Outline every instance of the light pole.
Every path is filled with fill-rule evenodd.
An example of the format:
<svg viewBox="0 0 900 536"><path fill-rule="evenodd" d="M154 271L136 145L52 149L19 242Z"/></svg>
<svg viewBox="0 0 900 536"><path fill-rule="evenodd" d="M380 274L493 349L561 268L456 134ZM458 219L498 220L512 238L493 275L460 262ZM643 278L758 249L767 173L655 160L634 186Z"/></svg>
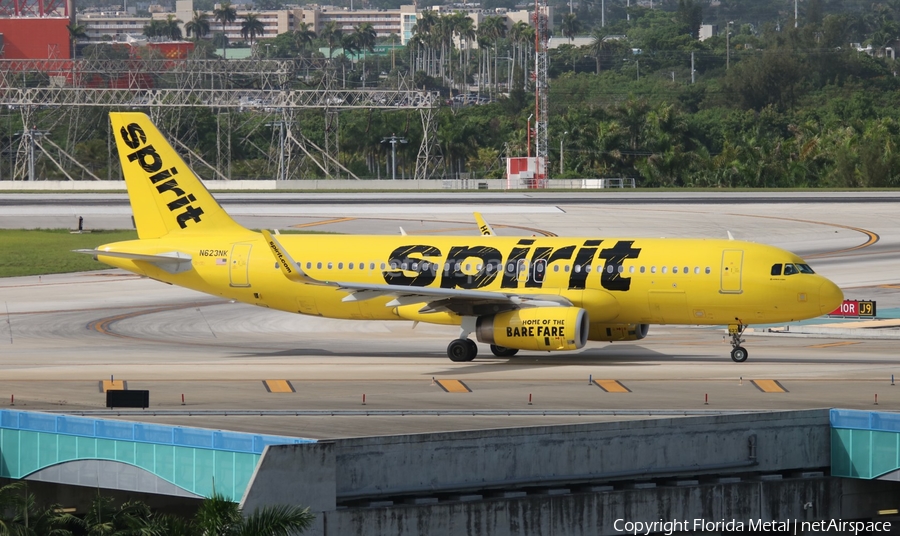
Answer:
<svg viewBox="0 0 900 536"><path fill-rule="evenodd" d="M392 148L392 180L396 180L396 147L397 143L408 143L408 140L406 138L395 136L397 135L393 134L391 136L383 139L381 143L390 143Z"/></svg>
<svg viewBox="0 0 900 536"><path fill-rule="evenodd" d="M568 131L565 131L562 136L560 140L560 175L563 175L564 171L564 141L565 137L568 133Z"/></svg>
<svg viewBox="0 0 900 536"><path fill-rule="evenodd" d="M730 26L734 21L728 21L726 25L726 70L730 69Z"/></svg>
<svg viewBox="0 0 900 536"><path fill-rule="evenodd" d="M531 159L530 158L531 140L531 120L534 114L530 114L527 120L527 158Z"/></svg>

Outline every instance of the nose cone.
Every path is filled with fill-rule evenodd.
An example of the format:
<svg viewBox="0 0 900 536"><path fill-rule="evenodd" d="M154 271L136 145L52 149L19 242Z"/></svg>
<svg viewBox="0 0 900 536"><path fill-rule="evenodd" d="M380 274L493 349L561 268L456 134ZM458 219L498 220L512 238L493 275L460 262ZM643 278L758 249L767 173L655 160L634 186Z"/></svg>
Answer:
<svg viewBox="0 0 900 536"><path fill-rule="evenodd" d="M841 289L831 281L826 279L821 285L819 291L820 308L821 314L827 314L840 307L844 298Z"/></svg>

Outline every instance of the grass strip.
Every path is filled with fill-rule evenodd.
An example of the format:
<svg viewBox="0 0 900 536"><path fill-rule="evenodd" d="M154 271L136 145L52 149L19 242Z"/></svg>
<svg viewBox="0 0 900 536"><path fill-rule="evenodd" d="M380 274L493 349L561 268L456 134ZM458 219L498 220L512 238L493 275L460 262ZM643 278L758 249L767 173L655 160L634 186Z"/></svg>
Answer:
<svg viewBox="0 0 900 536"><path fill-rule="evenodd" d="M26 276L94 270L109 269L108 265L96 261L89 255L71 252L76 249L92 249L107 243L137 239L137 233L133 230L111 231L95 231L88 233L77 234L64 229L52 230L0 230L0 277Z"/></svg>

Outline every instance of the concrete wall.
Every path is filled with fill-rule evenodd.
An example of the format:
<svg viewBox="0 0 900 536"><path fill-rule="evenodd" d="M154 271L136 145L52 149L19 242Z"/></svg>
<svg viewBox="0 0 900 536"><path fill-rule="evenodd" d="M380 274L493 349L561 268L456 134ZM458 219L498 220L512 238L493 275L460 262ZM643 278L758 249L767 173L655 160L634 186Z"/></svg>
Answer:
<svg viewBox="0 0 900 536"><path fill-rule="evenodd" d="M463 190L484 189L493 190L524 189L514 184L510 186L505 179L471 180L448 179L444 180L298 180L285 181L265 180L208 180L203 182L211 191L235 190ZM18 181L1 180L0 191L46 191L50 192L81 191L125 191L124 181ZM564 180L553 180L549 183L552 189L602 189L602 179L568 179Z"/></svg>
<svg viewBox="0 0 900 536"><path fill-rule="evenodd" d="M530 535L602 536L623 534L623 525L616 526L616 520L648 523L660 520L688 520L689 526L679 532L701 534L694 519L710 522L738 520L744 522L743 531L749 532L748 523L752 520L813 520L839 518L842 489L840 479L820 478L777 481L760 481L619 491L574 493L560 496L528 496L522 498L383 508L351 509L324 513L320 531L308 533L320 536L338 536L420 535L439 536L487 535L496 536ZM719 530L707 531L713 534L725 532ZM651 532L665 533L661 528Z"/></svg>
<svg viewBox="0 0 900 536"><path fill-rule="evenodd" d="M820 472L796 481L716 481L712 474L773 474L779 480L782 473L827 468L830 463L830 432L828 410L809 410L520 428L348 439L326 444L268 447L243 502L247 508L282 503L309 505L319 518L313 534L613 534L612 520L624 516L644 520L691 515L716 520L726 517L776 519L801 515L798 509L811 500L830 512L840 510L834 479L822 478ZM590 486L600 482L615 483L619 487L652 479L653 483L624 490L598 492ZM655 483L673 481L688 476L700 478L708 474L712 485L688 480L657 488ZM336 504L375 504L385 498L391 506L335 508ZM528 490L528 496L512 498L502 494L517 489ZM470 502L452 498L465 493L475 494ZM412 505L392 505L406 495ZM501 497L484 501L494 489Z"/></svg>
<svg viewBox="0 0 900 536"><path fill-rule="evenodd" d="M339 498L390 493L451 489L481 488L495 485L500 487L552 480L636 478L645 475L665 475L715 473L728 468L736 468L750 461L749 441L754 437L757 444L754 471L780 471L798 468L827 467L830 463L830 430L827 410L816 410L644 420L575 425L336 440L336 490Z"/></svg>

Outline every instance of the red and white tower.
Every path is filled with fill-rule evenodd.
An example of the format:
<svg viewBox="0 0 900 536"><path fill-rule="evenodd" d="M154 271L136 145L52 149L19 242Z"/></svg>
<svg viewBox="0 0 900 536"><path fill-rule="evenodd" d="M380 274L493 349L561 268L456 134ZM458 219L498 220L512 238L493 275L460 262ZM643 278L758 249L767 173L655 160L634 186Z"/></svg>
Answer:
<svg viewBox="0 0 900 536"><path fill-rule="evenodd" d="M534 72L535 90L535 125L534 129L535 137L535 154L536 160L535 187L542 188L546 186L549 141L548 132L548 93L549 89L548 74L549 10L545 0L535 0L534 24L535 30L535 68Z"/></svg>

